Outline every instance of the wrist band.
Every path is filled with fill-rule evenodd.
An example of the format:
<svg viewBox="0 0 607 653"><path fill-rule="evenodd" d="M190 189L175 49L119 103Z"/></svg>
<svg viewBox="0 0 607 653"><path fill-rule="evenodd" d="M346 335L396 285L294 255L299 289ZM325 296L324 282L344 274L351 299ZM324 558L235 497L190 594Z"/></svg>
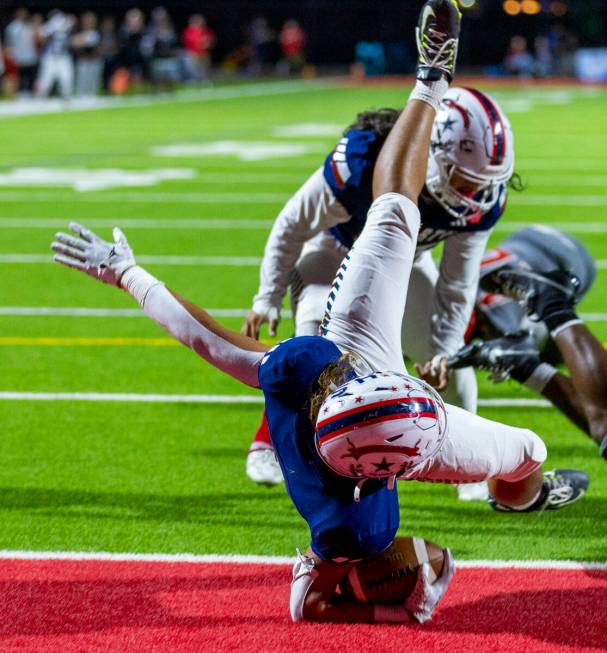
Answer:
<svg viewBox="0 0 607 653"><path fill-rule="evenodd" d="M125 272L120 279L120 284L123 289L133 296L140 306L143 307L147 294L151 288L162 283L152 275L139 266L136 265Z"/></svg>
<svg viewBox="0 0 607 653"><path fill-rule="evenodd" d="M541 394L548 383L558 371L551 365L547 363L541 363L523 383L523 385L532 390Z"/></svg>
<svg viewBox="0 0 607 653"><path fill-rule="evenodd" d="M567 321L555 328L550 332L552 339L556 338L560 333L569 328L578 325L583 324L583 320L582 320L576 316L574 318Z"/></svg>

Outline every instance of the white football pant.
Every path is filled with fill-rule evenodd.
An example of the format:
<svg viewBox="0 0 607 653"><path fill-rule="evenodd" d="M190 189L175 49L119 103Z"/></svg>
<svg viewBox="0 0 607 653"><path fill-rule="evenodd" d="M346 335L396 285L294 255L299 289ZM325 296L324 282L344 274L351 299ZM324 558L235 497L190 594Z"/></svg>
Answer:
<svg viewBox="0 0 607 653"><path fill-rule="evenodd" d="M413 278L412 270L420 221L419 211L414 203L399 194L389 193L378 198L371 207L364 230L340 267L340 275L328 302L329 310L322 324L323 333L343 351L357 353L374 371L391 371L406 374L401 348L401 329L409 283ZM496 477L513 483L528 476L544 462L547 452L543 442L533 431L508 426L482 418L455 406L447 404L448 427L446 437L438 453L424 464L414 469L407 478L411 480L458 483L475 482Z"/></svg>

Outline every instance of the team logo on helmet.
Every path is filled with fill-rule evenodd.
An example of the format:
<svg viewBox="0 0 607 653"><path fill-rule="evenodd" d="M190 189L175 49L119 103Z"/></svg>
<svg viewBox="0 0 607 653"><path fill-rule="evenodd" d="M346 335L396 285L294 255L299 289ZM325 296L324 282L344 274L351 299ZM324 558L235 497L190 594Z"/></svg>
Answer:
<svg viewBox="0 0 607 653"><path fill-rule="evenodd" d="M337 474L358 479L396 477L403 476L437 452L444 438L446 430L446 412L441 398L432 388L420 380L397 373L387 372L358 377L341 386L325 400L320 410L315 433L317 450L325 463Z"/></svg>
<svg viewBox="0 0 607 653"><path fill-rule="evenodd" d="M426 181L427 192L455 219L454 225L477 220L492 209L499 200L502 187L511 179L514 169L514 156L513 133L508 119L499 106L490 96L476 89L451 88L445 96L436 117L433 128Z"/></svg>

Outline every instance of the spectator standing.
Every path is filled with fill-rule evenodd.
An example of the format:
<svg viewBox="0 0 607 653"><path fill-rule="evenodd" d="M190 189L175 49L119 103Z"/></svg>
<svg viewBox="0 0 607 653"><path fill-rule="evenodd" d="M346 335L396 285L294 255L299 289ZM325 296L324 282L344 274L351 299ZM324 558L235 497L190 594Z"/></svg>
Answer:
<svg viewBox="0 0 607 653"><path fill-rule="evenodd" d="M275 32L270 27L267 20L264 16L258 16L252 22L249 29L249 39L252 57L251 61L250 70L253 74L264 74L269 72L270 66L274 63L276 59L274 55L275 51L276 37Z"/></svg>
<svg viewBox="0 0 607 653"><path fill-rule="evenodd" d="M285 22L280 33L279 38L280 45L283 58L283 64L289 74L300 74L305 64L305 43L306 37L304 31L296 20L291 19Z"/></svg>
<svg viewBox="0 0 607 653"><path fill-rule="evenodd" d="M135 82L136 83L143 81L147 76L147 62L143 53L142 43L144 35L145 25L144 15L140 9L134 8L126 12L123 24L119 33L119 65L127 71L129 79L129 83Z"/></svg>
<svg viewBox="0 0 607 653"><path fill-rule="evenodd" d="M71 42L76 58L76 94L81 97L87 97L96 96L101 85L102 61L99 53L100 39L100 34L97 28L97 16L91 12L86 12L81 17L80 28L74 35Z"/></svg>
<svg viewBox="0 0 607 653"><path fill-rule="evenodd" d="M537 36L534 41L535 58L534 67L534 74L538 77L548 77L552 75L553 71L553 55L549 39L544 36Z"/></svg>
<svg viewBox="0 0 607 653"><path fill-rule="evenodd" d="M143 52L151 59L151 80L155 87L168 89L172 88L179 79L178 41L176 33L168 13L164 7L157 7L152 11L151 24L144 38L142 45Z"/></svg>
<svg viewBox="0 0 607 653"><path fill-rule="evenodd" d="M39 75L37 82L37 94L42 97L47 97L52 90L55 84L58 84L60 95L65 99L71 98L73 92L74 70L73 60L69 50L70 36L74 23L74 18L65 14L59 10L53 10L49 15L49 20L40 27L40 32L44 45L44 49L41 59Z"/></svg>
<svg viewBox="0 0 607 653"><path fill-rule="evenodd" d="M38 61L38 55L35 31L30 21L28 11L24 8L18 8L15 12L13 20L8 25L5 31L5 45L8 55L12 60L17 69L18 79L18 90L20 95L25 96L32 93L36 76Z"/></svg>
<svg viewBox="0 0 607 653"><path fill-rule="evenodd" d="M529 77L532 75L534 63L532 55L528 51L527 41L524 36L516 35L511 38L509 49L504 62L504 68L508 74L515 75L521 77Z"/></svg>
<svg viewBox="0 0 607 653"><path fill-rule="evenodd" d="M107 92L110 86L110 80L114 74L117 68L118 60L119 46L115 20L112 16L107 16L102 19L100 26L100 31L99 54L102 64L102 79L103 89Z"/></svg>
<svg viewBox="0 0 607 653"><path fill-rule="evenodd" d="M205 17L200 14L194 14L189 18L188 25L185 29L182 35L182 43L184 50L184 57L186 70L188 79L198 82L208 80L211 61L211 50L215 46L216 40L214 32L208 26Z"/></svg>

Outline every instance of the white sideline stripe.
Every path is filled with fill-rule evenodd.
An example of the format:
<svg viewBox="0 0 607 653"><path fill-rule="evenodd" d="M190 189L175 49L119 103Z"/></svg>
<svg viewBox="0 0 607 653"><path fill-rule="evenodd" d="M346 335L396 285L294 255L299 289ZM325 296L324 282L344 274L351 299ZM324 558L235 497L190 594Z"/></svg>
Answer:
<svg viewBox="0 0 607 653"><path fill-rule="evenodd" d="M263 230L271 228L274 222L270 220L238 219L239 218L177 219L170 218L150 219L146 218L138 219L114 217L102 219L81 217L75 218L26 218L0 218L0 229L21 229L25 228L44 229L61 229L66 230L70 220L83 223L90 228L110 228L119 224L123 229L146 229L179 230L183 229L212 230L244 229ZM563 221L545 223L550 227L574 233L607 233L607 215L605 222ZM521 228L537 225L537 221L516 221L508 219L499 222L494 228L495 232L511 233Z"/></svg>
<svg viewBox="0 0 607 653"><path fill-rule="evenodd" d="M161 255L138 255L137 260L142 263L175 266L227 266L240 267L253 266L257 267L261 262L261 257L216 256L183 256ZM6 254L0 254L0 264L48 264L53 263L52 254L18 254L8 253Z"/></svg>
<svg viewBox="0 0 607 653"><path fill-rule="evenodd" d="M10 191L0 191L0 201L21 202L56 202L79 203L88 202L97 203L102 202L125 203L173 203L177 204L190 203L220 203L229 202L241 204L270 204L284 202L292 196L288 193L275 193L263 192L259 193L237 192L128 192L120 193L91 191L85 194L75 192L70 194L64 192Z"/></svg>
<svg viewBox="0 0 607 653"><path fill-rule="evenodd" d="M259 395L166 394L126 393L90 393L68 392L22 392L0 391L0 401L71 401L104 402L151 403L183 403L206 404L256 404L264 402L263 396ZM553 405L546 400L534 399L520 399L495 398L491 399L479 399L478 405L482 407L529 407L548 408Z"/></svg>
<svg viewBox="0 0 607 653"><path fill-rule="evenodd" d="M140 318L147 317L141 310L137 309L86 308L82 307L24 307L0 306L0 316L51 316L91 317ZM209 314L216 317L238 318L247 316L249 309L243 308L233 309L206 309ZM580 317L587 322L607 322L607 313L581 313ZM292 317L292 312L284 309L281 314L285 317Z"/></svg>
<svg viewBox="0 0 607 653"><path fill-rule="evenodd" d="M174 554L152 553L147 554L143 553L78 552L66 551L36 551L0 550L0 559L7 560L54 560L136 562L214 564L220 563L245 564L293 565L297 558L288 556L269 556L242 554L200 554L182 553ZM460 568L521 569L588 570L607 570L607 563L562 560L456 560L456 566Z"/></svg>

